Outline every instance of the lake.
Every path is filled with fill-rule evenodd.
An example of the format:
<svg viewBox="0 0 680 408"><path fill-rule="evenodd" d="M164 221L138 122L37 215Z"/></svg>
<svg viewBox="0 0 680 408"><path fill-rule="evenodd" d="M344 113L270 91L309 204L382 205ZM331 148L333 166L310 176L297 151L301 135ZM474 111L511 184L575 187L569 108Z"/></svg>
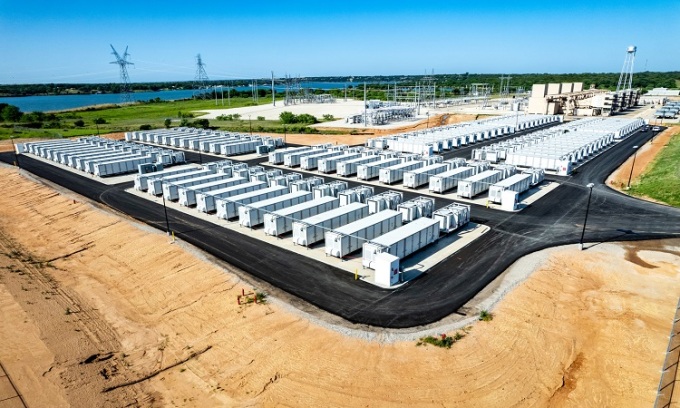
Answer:
<svg viewBox="0 0 680 408"><path fill-rule="evenodd" d="M122 98L121 94L79 94L77 95L58 95L36 96L14 97L0 97L0 103L5 103L16 106L23 112L43 111L42 112L72 109L105 104L117 104L122 102ZM166 90L168 91L146 92L138 92L131 94L134 101L146 101L152 99L159 98L162 100L172 100L187 99L193 97L194 90ZM300 84L305 88L327 89L342 89L347 85L352 85L351 83L347 84L343 82L304 82ZM286 88L281 85L275 85L276 93L283 94ZM258 84L258 88L270 90L271 85L263 84ZM239 91L249 91L251 87L233 87ZM227 86L223 90L227 93Z"/></svg>

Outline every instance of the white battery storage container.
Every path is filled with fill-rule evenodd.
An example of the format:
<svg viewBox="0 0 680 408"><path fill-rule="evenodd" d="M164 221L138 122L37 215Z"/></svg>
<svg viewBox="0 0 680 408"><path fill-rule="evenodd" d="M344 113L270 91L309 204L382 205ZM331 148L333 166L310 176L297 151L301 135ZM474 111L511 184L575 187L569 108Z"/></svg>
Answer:
<svg viewBox="0 0 680 408"><path fill-rule="evenodd" d="M264 214L264 230L266 235L277 236L292 231L293 227L293 222L311 217L334 209L339 207L339 200L334 197L330 197L326 196L295 205L279 210Z"/></svg>
<svg viewBox="0 0 680 408"><path fill-rule="evenodd" d="M364 243L395 229L402 224L402 216L400 212L392 210L385 210L339 228L325 233L325 252L328 257L328 255L341 258L361 248Z"/></svg>
<svg viewBox="0 0 680 408"><path fill-rule="evenodd" d="M402 259L431 244L438 240L440 233L440 229L439 222L430 218L420 218L412 222L380 236L363 244L362 261L363 267L373 268L373 263L377 254L385 252Z"/></svg>
<svg viewBox="0 0 680 408"><path fill-rule="evenodd" d="M216 199L223 198L243 194L257 190L263 189L267 187L266 183L262 182L249 182L207 192L200 192L196 194L197 210L206 213L211 213L216 211Z"/></svg>
<svg viewBox="0 0 680 408"><path fill-rule="evenodd" d="M335 229L353 222L368 216L368 205L359 203L352 203L345 206L341 207L298 221L294 221L292 226L293 234L293 241L295 245L309 246L323 240L327 231Z"/></svg>

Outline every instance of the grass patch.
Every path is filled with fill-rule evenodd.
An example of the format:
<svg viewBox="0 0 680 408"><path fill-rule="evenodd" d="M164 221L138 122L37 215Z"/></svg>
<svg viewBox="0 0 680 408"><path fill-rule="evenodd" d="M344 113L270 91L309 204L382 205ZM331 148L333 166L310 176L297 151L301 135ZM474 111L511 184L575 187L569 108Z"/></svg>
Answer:
<svg viewBox="0 0 680 408"><path fill-rule="evenodd" d="M481 321L485 321L487 322L493 320L493 314L490 312L486 310L482 310L480 313L479 320Z"/></svg>
<svg viewBox="0 0 680 408"><path fill-rule="evenodd" d="M667 146L661 151L643 174L633 182L629 191L632 195L649 197L676 207L680 207L680 165L680 133L676 133L671 137Z"/></svg>
<svg viewBox="0 0 680 408"><path fill-rule="evenodd" d="M445 334L441 334L439 337L429 336L424 337L419 340L416 344L416 346L423 346L428 344L443 348L451 348L452 345L463 338L466 335L459 332L456 332L453 336L449 336Z"/></svg>
<svg viewBox="0 0 680 408"><path fill-rule="evenodd" d="M127 105L110 105L99 107L81 108L54 114L56 118L43 122L41 128L31 128L18 123L16 129L13 123L2 123L0 127L0 139L7 139L11 136L22 138L49 138L72 137L140 130L140 125L154 129L166 127L166 119L170 120L169 125L173 127L180 126L183 119L192 122L206 110L235 108L256 105L251 98L231 98L231 105L215 105L214 100L185 100L179 101L143 102ZM261 116L225 115L219 119L213 119L208 122L211 127L226 131L262 133L311 133L338 134L343 132L335 131L320 131L301 123L285 125L278 120L267 120ZM269 99L261 98L259 104L269 103Z"/></svg>

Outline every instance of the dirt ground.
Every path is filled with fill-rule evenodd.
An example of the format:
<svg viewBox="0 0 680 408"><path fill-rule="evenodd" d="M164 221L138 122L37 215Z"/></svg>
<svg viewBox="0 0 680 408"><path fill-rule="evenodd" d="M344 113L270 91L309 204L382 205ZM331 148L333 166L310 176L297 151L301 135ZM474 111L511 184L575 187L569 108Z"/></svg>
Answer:
<svg viewBox="0 0 680 408"><path fill-rule="evenodd" d="M672 135L676 134L680 129L677 125L669 128L659 134L651 141L640 147L634 161L634 166L631 178L631 166L633 166L633 157L631 157L620 167L613 173L609 177L606 182L613 188L621 190L627 187L629 178L631 179L631 183L641 175L656 156L669 142Z"/></svg>
<svg viewBox="0 0 680 408"><path fill-rule="evenodd" d="M492 322L479 322L459 331L466 336L448 349L416 345L416 341L368 341L316 323L281 301L275 292L266 304L237 305L237 295L254 290L237 271L213 263L180 242L174 243L164 234L25 177L4 166L0 170L0 305L0 360L29 406L292 406L468 406L637 407L653 405L680 285L680 240L625 244L600 244L581 252L570 246L551 252L533 273L494 308Z"/></svg>
<svg viewBox="0 0 680 408"><path fill-rule="evenodd" d="M445 125L475 120L480 115L464 114L438 114L430 117L429 121L423 120L397 128L385 129L381 129L369 128L361 132L333 135L301 134L287 134L286 139L287 143L306 145L311 145L330 142L336 144L345 144L352 145L365 144L367 139L418 130L422 130L431 127L437 127ZM333 130L345 132L349 129L343 128L332 129L323 127L323 130ZM272 134L270 136L281 137L281 134Z"/></svg>

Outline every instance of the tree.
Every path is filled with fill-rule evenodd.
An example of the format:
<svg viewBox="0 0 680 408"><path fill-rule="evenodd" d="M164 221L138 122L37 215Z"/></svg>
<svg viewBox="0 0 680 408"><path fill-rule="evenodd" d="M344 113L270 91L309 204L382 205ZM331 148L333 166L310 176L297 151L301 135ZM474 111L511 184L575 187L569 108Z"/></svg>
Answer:
<svg viewBox="0 0 680 408"><path fill-rule="evenodd" d="M23 114L18 107L11 105L6 105L2 110L0 117L2 117L3 121L10 122L18 122L22 119Z"/></svg>
<svg viewBox="0 0 680 408"><path fill-rule="evenodd" d="M193 126L199 128L208 129L210 125L210 124L208 119L198 119L193 122Z"/></svg>
<svg viewBox="0 0 680 408"><path fill-rule="evenodd" d="M139 130L151 130L152 128L153 127L149 124L142 124L144 125L140 125Z"/></svg>
<svg viewBox="0 0 680 408"><path fill-rule="evenodd" d="M165 128L170 128L171 124L171 120L170 118L166 118L164 121L164 124Z"/></svg>
<svg viewBox="0 0 680 408"><path fill-rule="evenodd" d="M107 123L106 119L99 117L97 118L95 118L94 121L95 124L105 124Z"/></svg>
<svg viewBox="0 0 680 408"><path fill-rule="evenodd" d="M283 124L291 124L296 123L296 115L289 111L285 111L280 114L280 119Z"/></svg>
<svg viewBox="0 0 680 408"><path fill-rule="evenodd" d="M316 117L312 115L308 114L301 114L296 116L296 123L313 124L318 123L318 121Z"/></svg>
<svg viewBox="0 0 680 408"><path fill-rule="evenodd" d="M74 121L74 125L77 127L82 127L86 124L85 123L82 119L77 119L79 120Z"/></svg>

